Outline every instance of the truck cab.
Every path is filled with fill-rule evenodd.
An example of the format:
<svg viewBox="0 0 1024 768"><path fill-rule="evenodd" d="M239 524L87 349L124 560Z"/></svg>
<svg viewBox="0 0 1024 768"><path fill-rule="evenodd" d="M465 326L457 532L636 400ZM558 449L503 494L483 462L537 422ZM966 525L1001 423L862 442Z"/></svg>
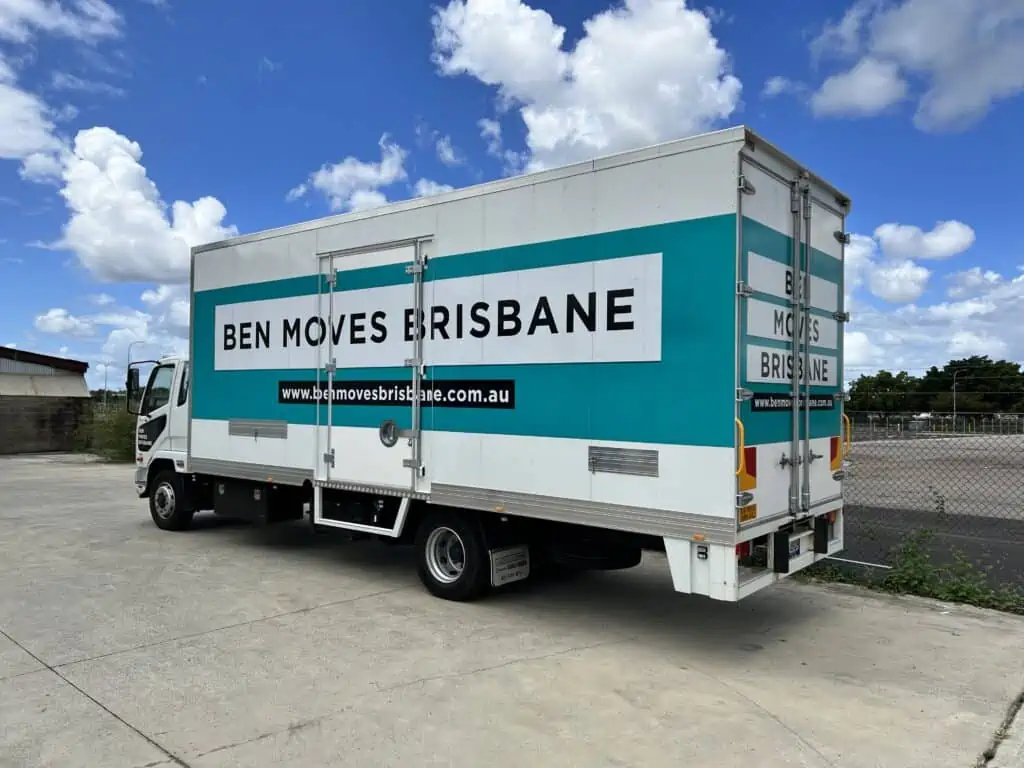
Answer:
<svg viewBox="0 0 1024 768"><path fill-rule="evenodd" d="M188 456L187 452L190 386L190 364L187 358L179 356L167 356L155 361L138 361L129 365L126 383L128 410L137 416L135 436L135 487L139 497L151 499L151 507L166 517L174 514L174 508L181 497L180 489L181 483L177 476L188 472ZM145 385L141 387L141 372L149 370Z"/></svg>

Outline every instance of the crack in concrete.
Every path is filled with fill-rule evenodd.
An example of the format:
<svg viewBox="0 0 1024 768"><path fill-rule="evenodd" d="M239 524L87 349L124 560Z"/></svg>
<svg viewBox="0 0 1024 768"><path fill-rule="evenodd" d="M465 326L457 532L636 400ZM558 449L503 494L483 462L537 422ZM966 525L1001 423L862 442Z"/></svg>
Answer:
<svg viewBox="0 0 1024 768"><path fill-rule="evenodd" d="M39 668L22 672L16 673L6 676L0 677L0 683L1 683L16 679L30 675L42 673L49 671L46 667L39 667Z"/></svg>
<svg viewBox="0 0 1024 768"><path fill-rule="evenodd" d="M346 710L340 710L317 718L292 723L285 728L266 733L241 741L220 746L195 755L193 759L199 759L216 753L254 743L276 736L286 732L290 738L300 731L319 724L324 719Z"/></svg>
<svg viewBox="0 0 1024 768"><path fill-rule="evenodd" d="M1024 690L1009 703L1006 714L993 735L989 745L981 754L975 764L974 768L986 768L996 757L1000 746L1008 736L1015 721L1024 706Z"/></svg>
<svg viewBox="0 0 1024 768"><path fill-rule="evenodd" d="M187 763L167 748L130 723L66 677L58 670L41 659L12 637L4 630L0 628L0 634L27 654L70 687L148 743L167 757L167 759L180 768L191 768Z"/></svg>
<svg viewBox="0 0 1024 768"><path fill-rule="evenodd" d="M498 664L478 668L461 672L454 672L422 677L417 679L388 686L381 686L375 680L372 684L377 692L385 693L410 687L427 682L456 679L473 676L480 673L501 669L519 664L548 659L577 652L634 641L636 637L627 637L613 640L607 640L550 652L535 656L530 656L514 659Z"/></svg>
<svg viewBox="0 0 1024 768"><path fill-rule="evenodd" d="M503 668L526 662L537 661L604 646L627 642L636 638L628 637L569 648L538 655L509 660L503 663L465 671L424 677L388 686L381 686L375 682L371 683L377 693L386 693L435 680L470 677L479 673ZM217 753L265 740L286 733L291 737L302 730L319 725L324 721L353 709L352 703L310 719L294 723L284 728L260 734L250 738L213 748L192 756L196 760Z"/></svg>
<svg viewBox="0 0 1024 768"><path fill-rule="evenodd" d="M721 685L754 707L794 737L798 743L822 760L825 765L835 768L837 765L795 729L754 699L716 675L701 669L687 667L688 671L694 671L705 676Z"/></svg>
<svg viewBox="0 0 1024 768"><path fill-rule="evenodd" d="M301 608L197 632L176 636L75 660L57 663L52 667L63 669L72 666L105 659L119 655L152 648L167 644L195 639L228 630L241 628L255 624L338 606L353 603L361 600L388 595L412 588L408 585L377 592Z"/></svg>

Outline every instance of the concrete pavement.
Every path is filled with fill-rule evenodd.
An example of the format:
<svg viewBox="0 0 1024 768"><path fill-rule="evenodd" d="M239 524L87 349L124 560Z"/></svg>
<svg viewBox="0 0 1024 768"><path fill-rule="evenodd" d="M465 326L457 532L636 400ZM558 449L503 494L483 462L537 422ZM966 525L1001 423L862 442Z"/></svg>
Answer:
<svg viewBox="0 0 1024 768"><path fill-rule="evenodd" d="M735 606L674 594L663 559L649 556L638 569L516 589L467 606L429 598L415 579L411 552L374 543L345 543L298 525L263 531L200 517L197 530L176 534L158 531L132 489L130 467L85 463L72 457L0 458L0 766L130 766L493 766L840 766L844 768L973 766L999 732L1010 703L1024 690L1024 619L991 612L867 593L851 588L786 583Z"/></svg>

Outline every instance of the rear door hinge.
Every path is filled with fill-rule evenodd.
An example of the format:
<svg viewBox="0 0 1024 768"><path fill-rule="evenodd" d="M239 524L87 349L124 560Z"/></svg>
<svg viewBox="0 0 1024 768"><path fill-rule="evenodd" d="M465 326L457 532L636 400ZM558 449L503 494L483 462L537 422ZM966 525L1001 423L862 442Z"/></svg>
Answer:
<svg viewBox="0 0 1024 768"><path fill-rule="evenodd" d="M323 454L323 460L326 465L333 467L335 466L335 452L333 448L330 451Z"/></svg>
<svg viewBox="0 0 1024 768"><path fill-rule="evenodd" d="M752 195L756 193L756 189L746 176L741 174L738 178L738 189L744 194Z"/></svg>
<svg viewBox="0 0 1024 768"><path fill-rule="evenodd" d="M850 233L839 230L833 231L833 235L838 242L845 245L849 245L852 239Z"/></svg>
<svg viewBox="0 0 1024 768"><path fill-rule="evenodd" d="M833 318L838 321L845 323L850 321L850 313L847 311L838 311L833 314Z"/></svg>
<svg viewBox="0 0 1024 768"><path fill-rule="evenodd" d="M326 285L332 289L335 287L337 280L337 273L333 271L326 276Z"/></svg>
<svg viewBox="0 0 1024 768"><path fill-rule="evenodd" d="M743 281L739 281L736 285L736 291L739 296L745 297L749 297L753 295L754 291L751 286L747 283Z"/></svg>
<svg viewBox="0 0 1024 768"><path fill-rule="evenodd" d="M403 459L403 467L413 469L418 477L426 477L426 469L421 460L413 458Z"/></svg>
<svg viewBox="0 0 1024 768"><path fill-rule="evenodd" d="M741 402L749 400L753 398L753 391L742 387L736 389L736 399Z"/></svg>
<svg viewBox="0 0 1024 768"><path fill-rule="evenodd" d="M324 366L324 371L330 375L332 375L337 371L336 358L331 358L329 362Z"/></svg>

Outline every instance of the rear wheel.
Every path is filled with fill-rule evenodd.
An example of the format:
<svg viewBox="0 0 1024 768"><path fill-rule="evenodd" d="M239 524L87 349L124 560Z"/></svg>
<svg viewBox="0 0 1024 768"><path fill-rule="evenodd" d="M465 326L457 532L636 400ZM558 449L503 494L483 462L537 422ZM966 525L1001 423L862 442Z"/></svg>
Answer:
<svg viewBox="0 0 1024 768"><path fill-rule="evenodd" d="M489 556L480 525L468 516L454 512L434 512L424 518L417 531L416 538L417 563L420 580L430 593L437 597L454 601L471 601L483 595L490 586Z"/></svg>
<svg viewBox="0 0 1024 768"><path fill-rule="evenodd" d="M190 526L194 513L188 506L185 499L181 479L174 471L165 470L158 473L154 479L149 496L149 503L152 519L160 529L178 531L185 530Z"/></svg>

